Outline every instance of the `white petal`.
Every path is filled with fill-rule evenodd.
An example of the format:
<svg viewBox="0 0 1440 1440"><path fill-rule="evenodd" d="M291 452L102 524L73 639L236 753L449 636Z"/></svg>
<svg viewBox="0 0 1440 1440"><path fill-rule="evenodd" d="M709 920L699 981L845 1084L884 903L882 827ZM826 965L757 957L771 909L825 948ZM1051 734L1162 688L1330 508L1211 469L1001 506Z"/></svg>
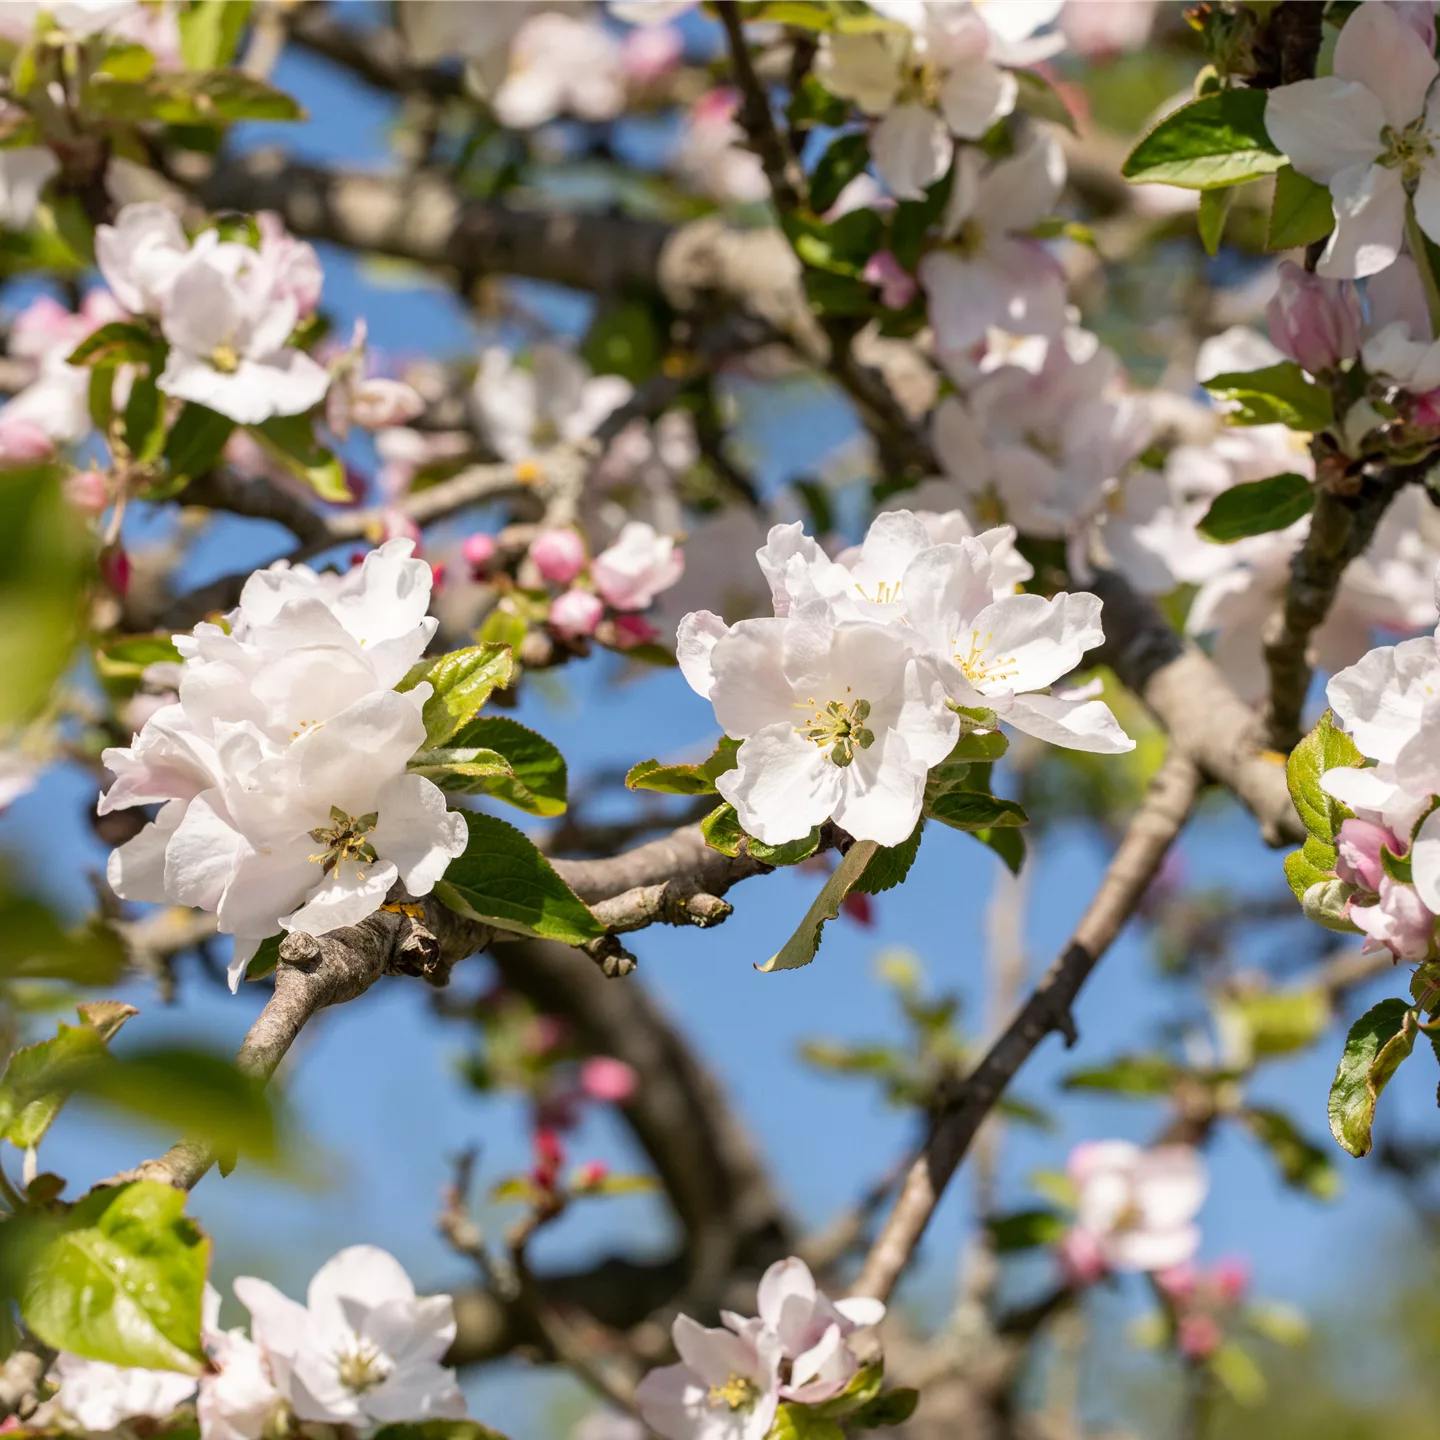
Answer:
<svg viewBox="0 0 1440 1440"><path fill-rule="evenodd" d="M1115 754L1135 749L1135 741L1125 734L1115 717L1104 702L1097 700L1073 700L1042 694L1025 694L1016 696L1004 715L1006 723L1035 737L1063 747L1092 753Z"/></svg>
<svg viewBox="0 0 1440 1440"><path fill-rule="evenodd" d="M714 685L711 657L715 644L729 632L729 628L721 617L707 610L686 614L677 626L677 661L682 674L692 689L701 696L709 699Z"/></svg>
<svg viewBox="0 0 1440 1440"><path fill-rule="evenodd" d="M716 787L723 798L735 806L742 828L766 844L781 844L802 838L833 814L842 789L842 769L831 762L826 752L796 732L792 721L784 721L752 733L737 750L738 767L717 778Z"/></svg>
<svg viewBox="0 0 1440 1440"><path fill-rule="evenodd" d="M1363 84L1381 101L1387 123L1401 131L1423 113L1427 93L1438 72L1435 57L1419 42L1416 32L1387 4L1362 4L1348 17L1335 44L1332 66L1334 76Z"/></svg>
<svg viewBox="0 0 1440 1440"><path fill-rule="evenodd" d="M834 820L857 839L872 840L887 847L900 844L909 837L920 817L927 768L910 757L902 737L893 731L878 737L868 749L855 749L853 762L843 770L843 791L833 811Z"/></svg>
<svg viewBox="0 0 1440 1440"><path fill-rule="evenodd" d="M1126 1230L1108 1237L1102 1242L1102 1250L1109 1265L1116 1270L1153 1272L1167 1269L1183 1263L1192 1258L1198 1250L1201 1236L1197 1227L1188 1226L1166 1231Z"/></svg>
<svg viewBox="0 0 1440 1440"><path fill-rule="evenodd" d="M381 860L392 863L407 891L414 897L426 895L443 875L450 861L464 853L469 834L462 814L447 812L444 793L430 781L417 775L401 775L390 781L377 795L378 820L369 839Z"/></svg>
<svg viewBox="0 0 1440 1440"><path fill-rule="evenodd" d="M1384 149L1380 136L1386 121L1383 103L1366 85L1333 77L1301 81L1269 91L1265 113L1265 127L1272 140L1285 154L1297 171L1327 185L1344 169L1359 164L1371 164Z"/></svg>
<svg viewBox="0 0 1440 1440"><path fill-rule="evenodd" d="M172 902L212 911L217 909L241 859L249 850L247 843L220 811L224 808L217 790L204 792L191 801L167 848L165 864L165 890Z"/></svg>
<svg viewBox="0 0 1440 1440"><path fill-rule="evenodd" d="M357 864L351 861L342 861L310 892L305 904L279 921L281 927L289 931L321 935L342 927L356 924L378 910L399 875L394 864L386 862Z"/></svg>
<svg viewBox="0 0 1440 1440"><path fill-rule="evenodd" d="M1404 230L1406 197L1400 172L1373 164L1358 164L1338 173L1330 184L1337 223L1317 268L1317 273L1328 278L1358 278L1377 273L1392 264L1399 253Z"/></svg>
<svg viewBox="0 0 1440 1440"><path fill-rule="evenodd" d="M1328 702L1364 755L1377 760L1394 762L1404 744L1417 731L1426 698L1440 687L1440 668L1432 641L1426 637L1370 650L1360 661L1330 678L1326 692Z"/></svg>
<svg viewBox="0 0 1440 1440"><path fill-rule="evenodd" d="M967 634L957 636L957 650L963 655L969 645L978 645L978 662L990 671L990 678L975 679L981 690L1006 689L1021 692L1047 687L1079 665L1084 652L1103 643L1100 600L1092 594L1061 592L1051 599L1022 593L995 601L975 616Z"/></svg>
<svg viewBox="0 0 1440 1440"><path fill-rule="evenodd" d="M871 136L871 155L877 171L891 192L899 199L924 199L926 188L942 176L949 165L953 146L945 125L932 111L915 104L902 104L894 108L874 129Z"/></svg>
<svg viewBox="0 0 1440 1440"><path fill-rule="evenodd" d="M1018 94L1018 83L1014 75L983 57L977 56L957 61L949 70L940 92L939 103L946 122L952 133L963 139L979 140L994 123L1014 110Z"/></svg>
<svg viewBox="0 0 1440 1440"><path fill-rule="evenodd" d="M1430 911L1440 913L1440 810L1427 816L1416 834L1411 851L1412 870L1415 889L1421 900Z"/></svg>
<svg viewBox="0 0 1440 1440"><path fill-rule="evenodd" d="M172 835L184 816L186 802L176 800L165 804L154 822L147 823L134 838L112 851L107 862L107 880L114 893L122 899L160 904L168 901L165 886L165 867L167 846Z"/></svg>
<svg viewBox="0 0 1440 1440"><path fill-rule="evenodd" d="M1414 197L1414 209L1416 220L1421 230L1432 240L1440 241L1440 168L1433 159L1422 170ZM1417 382L1417 388L1434 388L1425 386L1423 382Z"/></svg>
<svg viewBox="0 0 1440 1440"><path fill-rule="evenodd" d="M711 650L713 681L711 696L717 720L726 734L741 738L778 723L792 723L799 714L794 708L790 684L782 667L783 651L791 622L787 620L763 618L739 622Z"/></svg>

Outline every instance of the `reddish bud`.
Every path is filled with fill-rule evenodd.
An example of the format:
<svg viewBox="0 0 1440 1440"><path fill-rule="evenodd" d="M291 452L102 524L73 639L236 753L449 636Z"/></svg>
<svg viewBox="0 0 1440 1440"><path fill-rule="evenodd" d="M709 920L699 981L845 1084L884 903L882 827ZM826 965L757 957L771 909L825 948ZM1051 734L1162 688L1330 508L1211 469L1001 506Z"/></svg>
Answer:
<svg viewBox="0 0 1440 1440"><path fill-rule="evenodd" d="M593 1099L608 1103L623 1104L633 1096L638 1086L638 1075L628 1063L611 1057L595 1056L583 1062L580 1068L580 1084L583 1091Z"/></svg>
<svg viewBox="0 0 1440 1440"><path fill-rule="evenodd" d="M584 540L574 529L556 528L541 532L529 547L529 557L545 581L557 585L569 585L584 569L588 557Z"/></svg>

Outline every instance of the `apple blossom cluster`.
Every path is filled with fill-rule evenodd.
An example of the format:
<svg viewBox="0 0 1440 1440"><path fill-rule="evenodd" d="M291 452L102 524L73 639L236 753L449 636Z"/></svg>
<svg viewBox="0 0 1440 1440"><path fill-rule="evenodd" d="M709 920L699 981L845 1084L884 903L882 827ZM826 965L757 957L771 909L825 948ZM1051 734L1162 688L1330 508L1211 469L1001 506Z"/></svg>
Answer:
<svg viewBox="0 0 1440 1440"><path fill-rule="evenodd" d="M1102 639L1099 601L1094 595L1061 593L1051 599L1015 591L1030 566L1013 550L1014 529L1002 526L973 537L962 515L923 517L902 509L877 516L860 547L831 560L799 522L774 527L756 557L770 588L774 615L729 625L709 610L688 614L678 626L678 662L691 688L711 701L724 733L740 741L736 767L715 782L748 832L767 844L784 844L831 818L856 838L893 846L908 838L920 817L928 771L948 756L963 727L993 730L1001 721L1038 738L1074 749L1116 754L1134 747L1094 692L1051 691Z"/></svg>
<svg viewBox="0 0 1440 1440"><path fill-rule="evenodd" d="M1077 1285L1088 1285L1113 1272L1165 1272L1190 1263L1199 1249L1200 1233L1194 1222L1206 1195L1207 1181L1202 1159L1191 1146L1168 1144L1145 1150L1125 1140L1085 1142L1073 1149L1066 1167L1076 1195L1075 1222L1060 1244L1060 1263L1068 1281Z"/></svg>
<svg viewBox="0 0 1440 1440"><path fill-rule="evenodd" d="M427 682L396 691L435 633L436 621L427 615L432 574L407 540L388 541L343 576L279 562L252 575L224 625L203 623L175 642L181 655L176 702L154 711L130 746L106 750L101 758L116 779L100 799L100 813L135 805L160 804L158 816L110 856L107 877L121 898L194 906L215 913L219 931L235 936L229 981L234 990L261 941L285 929L320 934L357 922L377 910L398 880L414 897L427 894L466 845L466 825L430 780L406 773L406 764L426 740L422 708L432 689Z"/></svg>
<svg viewBox="0 0 1440 1440"><path fill-rule="evenodd" d="M1436 920L1440 913L1440 820L1436 814L1440 785L1440 750L1436 747L1440 658L1433 635L1370 650L1359 662L1331 676L1326 693L1335 721L1347 732L1366 762L1332 766L1322 773L1319 786L1345 809L1335 840L1334 880L1309 886L1302 899L1308 914L1331 927L1364 932L1366 951L1388 949L1398 961L1422 962L1436 957Z"/></svg>
<svg viewBox="0 0 1440 1440"><path fill-rule="evenodd" d="M748 1318L722 1311L723 1328L705 1328L683 1313L674 1320L672 1338L680 1363L651 1371L636 1389L636 1401L645 1424L665 1440L766 1440L781 1404L818 1405L843 1395L862 1367L849 1341L856 1331L879 1324L886 1307L876 1299L854 1298L832 1301L819 1290L805 1262L793 1257L773 1264L761 1278L757 1298L758 1317Z"/></svg>
<svg viewBox="0 0 1440 1440"><path fill-rule="evenodd" d="M359 1245L341 1250L313 1276L303 1306L257 1277L236 1278L233 1291L251 1315L250 1332L219 1327L220 1294L207 1284L202 1339L208 1363L200 1375L116 1366L62 1352L51 1375L58 1389L31 1424L106 1434L131 1421L169 1419L179 1407L193 1403L201 1440L256 1440L282 1432L294 1422L346 1426L363 1434L392 1423L464 1417L466 1406L453 1372L440 1363L457 1333L450 1296L418 1297L408 1275L393 1256L373 1246Z"/></svg>

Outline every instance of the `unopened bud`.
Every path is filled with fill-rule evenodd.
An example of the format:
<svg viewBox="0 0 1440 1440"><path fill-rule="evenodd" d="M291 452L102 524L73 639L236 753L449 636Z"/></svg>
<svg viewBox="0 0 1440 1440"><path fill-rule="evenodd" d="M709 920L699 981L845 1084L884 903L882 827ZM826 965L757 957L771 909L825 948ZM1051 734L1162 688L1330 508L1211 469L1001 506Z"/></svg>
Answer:
<svg viewBox="0 0 1440 1440"><path fill-rule="evenodd" d="M1359 933L1359 928L1350 918L1348 912L1349 903L1355 892L1355 886L1337 879L1315 883L1306 890L1301 901L1303 911L1306 917L1325 928L1343 933Z"/></svg>
<svg viewBox="0 0 1440 1440"><path fill-rule="evenodd" d="M11 419L0 421L0 468L6 469L41 463L54 455L54 445L49 435L30 421Z"/></svg>
<svg viewBox="0 0 1440 1440"><path fill-rule="evenodd" d="M63 483L62 488L66 501L82 514L96 516L102 514L110 503L110 484L105 475L94 469L73 472Z"/></svg>
<svg viewBox="0 0 1440 1440"><path fill-rule="evenodd" d="M584 540L574 529L556 528L544 531L533 541L529 549L529 557L545 581L557 585L569 585L583 570L587 561L587 553Z"/></svg>
<svg viewBox="0 0 1440 1440"><path fill-rule="evenodd" d="M592 636L604 615L604 603L592 592L572 589L559 596L552 602L548 617L551 627L566 638L576 639Z"/></svg>
<svg viewBox="0 0 1440 1440"><path fill-rule="evenodd" d="M1271 340L1281 351L1312 374L1318 374L1360 354L1361 310L1355 286L1349 280L1330 280L1311 273L1288 260L1279 266L1279 288L1265 310Z"/></svg>
<svg viewBox="0 0 1440 1440"><path fill-rule="evenodd" d="M467 536L462 546L462 558L473 573L480 572L488 565L495 555L497 547L494 537L486 533L481 532Z"/></svg>
<svg viewBox="0 0 1440 1440"><path fill-rule="evenodd" d="M623 1061L607 1056L595 1056L584 1061L580 1068L580 1084L583 1091L593 1099L614 1104L623 1104L632 1097L638 1087L638 1076L632 1067Z"/></svg>
<svg viewBox="0 0 1440 1440"><path fill-rule="evenodd" d="M905 308L915 296L917 289L917 282L914 276L904 269L891 250L879 250L871 256L863 269L861 279L879 288L881 304L888 309L900 310Z"/></svg>

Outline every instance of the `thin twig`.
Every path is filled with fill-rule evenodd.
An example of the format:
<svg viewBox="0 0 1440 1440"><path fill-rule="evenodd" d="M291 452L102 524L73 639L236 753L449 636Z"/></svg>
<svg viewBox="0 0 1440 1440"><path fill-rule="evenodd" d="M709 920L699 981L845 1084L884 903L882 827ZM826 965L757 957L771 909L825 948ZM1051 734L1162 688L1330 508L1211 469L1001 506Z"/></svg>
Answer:
<svg viewBox="0 0 1440 1440"><path fill-rule="evenodd" d="M1073 1042L1075 1032L1071 1009L1078 991L1140 901L1168 851L1189 818L1200 793L1201 777L1196 765L1182 751L1172 750L1126 831L1097 892L1075 930L1070 943L977 1066L963 1082L956 1100L938 1115L924 1153L911 1170L890 1217L867 1257L852 1293L886 1299L912 1255L949 1180L996 1102L1040 1042L1054 1030Z"/></svg>

